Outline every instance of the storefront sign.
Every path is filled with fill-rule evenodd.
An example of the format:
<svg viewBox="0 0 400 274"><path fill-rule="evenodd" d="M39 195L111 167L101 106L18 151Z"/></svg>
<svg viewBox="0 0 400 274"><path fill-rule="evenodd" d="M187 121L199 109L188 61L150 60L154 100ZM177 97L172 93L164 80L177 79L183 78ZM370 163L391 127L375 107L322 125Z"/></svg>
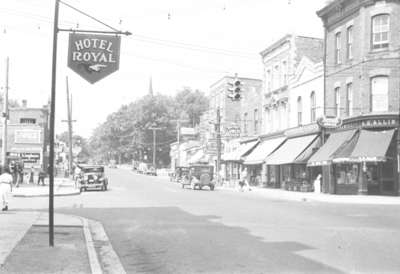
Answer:
<svg viewBox="0 0 400 274"><path fill-rule="evenodd" d="M40 159L40 153L20 153L20 157L24 163L38 163Z"/></svg>
<svg viewBox="0 0 400 274"><path fill-rule="evenodd" d="M342 125L342 121L340 118L336 117L322 117L317 120L318 125L324 128L337 128L341 126Z"/></svg>
<svg viewBox="0 0 400 274"><path fill-rule="evenodd" d="M119 69L120 45L120 36L85 34L81 34L71 33L69 36L69 42L68 65L70 68L86 80L92 84L100 80Z"/></svg>
<svg viewBox="0 0 400 274"><path fill-rule="evenodd" d="M40 144L41 142L41 130L29 130L25 129L27 130L15 130L14 141L15 143L22 144Z"/></svg>

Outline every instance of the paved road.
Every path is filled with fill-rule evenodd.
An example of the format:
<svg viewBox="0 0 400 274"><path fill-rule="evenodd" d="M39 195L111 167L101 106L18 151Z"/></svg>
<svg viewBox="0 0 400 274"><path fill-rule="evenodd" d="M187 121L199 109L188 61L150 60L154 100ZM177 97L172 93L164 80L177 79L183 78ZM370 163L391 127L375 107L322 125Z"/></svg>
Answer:
<svg viewBox="0 0 400 274"><path fill-rule="evenodd" d="M107 171L110 179L110 190L106 192L86 192L79 196L56 197L55 204L58 212L79 215L102 222L109 237L127 273L276 273L280 272L321 273L400 273L400 221L399 206L334 205L325 203L270 200L248 192L237 192L226 190L202 191L183 189L177 184L161 178L138 175L126 170L111 169ZM44 197L13 200L21 208L41 208L47 206L47 201Z"/></svg>

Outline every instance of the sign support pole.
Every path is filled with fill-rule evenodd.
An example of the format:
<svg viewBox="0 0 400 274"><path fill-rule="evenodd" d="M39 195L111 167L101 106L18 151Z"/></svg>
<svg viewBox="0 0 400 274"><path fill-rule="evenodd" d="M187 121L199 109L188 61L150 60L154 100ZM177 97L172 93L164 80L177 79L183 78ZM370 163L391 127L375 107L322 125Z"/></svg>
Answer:
<svg viewBox="0 0 400 274"><path fill-rule="evenodd" d="M2 145L2 156L1 163L3 167L4 168L7 164L7 122L9 113L8 108L8 96L9 82L8 84L9 76L9 57L7 57L6 62L6 76L5 89L3 99L3 124Z"/></svg>
<svg viewBox="0 0 400 274"><path fill-rule="evenodd" d="M55 113L56 86L56 75L57 53L58 18L59 16L59 0L55 0L55 13L54 18L53 41L52 71L51 89L50 116L50 138L49 165L48 169L49 175L49 246L54 247L54 153Z"/></svg>

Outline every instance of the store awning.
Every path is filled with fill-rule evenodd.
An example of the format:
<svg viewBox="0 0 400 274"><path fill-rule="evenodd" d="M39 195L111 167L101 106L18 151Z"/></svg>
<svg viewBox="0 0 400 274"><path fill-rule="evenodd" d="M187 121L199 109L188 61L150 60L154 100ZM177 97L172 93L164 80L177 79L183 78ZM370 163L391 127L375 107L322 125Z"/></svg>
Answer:
<svg viewBox="0 0 400 274"><path fill-rule="evenodd" d="M237 149L229 153L223 154L222 156L222 160L227 161L241 161L241 157L243 156L256 146L258 143L258 141L251 141L253 142L244 143L240 145Z"/></svg>
<svg viewBox="0 0 400 274"><path fill-rule="evenodd" d="M301 156L304 151L311 146L315 146L318 136L317 134L293 138L286 140L286 142L274 152L266 158L265 163L268 165L278 165L294 163L299 163L303 161L296 161L299 156Z"/></svg>
<svg viewBox="0 0 400 274"><path fill-rule="evenodd" d="M341 146L349 141L355 134L356 130L350 130L334 133L332 133L324 145L320 148L318 150L309 160L307 164L309 166L320 166L329 164L332 160L332 156L339 148Z"/></svg>
<svg viewBox="0 0 400 274"><path fill-rule="evenodd" d="M379 162L386 161L388 157L387 153L393 137L395 129L391 130L379 131L361 130L358 136L355 136L353 142L349 142L349 144L343 148L341 152L335 155L333 162Z"/></svg>
<svg viewBox="0 0 400 274"><path fill-rule="evenodd" d="M193 156L189 158L188 163L190 164L199 163L208 162L208 159L205 158L207 158L206 155L205 155L203 150L198 150Z"/></svg>
<svg viewBox="0 0 400 274"><path fill-rule="evenodd" d="M286 140L286 137L280 137L278 138L277 138L266 140L261 143L245 158L244 163L246 165L257 165L262 164L267 157L278 147Z"/></svg>

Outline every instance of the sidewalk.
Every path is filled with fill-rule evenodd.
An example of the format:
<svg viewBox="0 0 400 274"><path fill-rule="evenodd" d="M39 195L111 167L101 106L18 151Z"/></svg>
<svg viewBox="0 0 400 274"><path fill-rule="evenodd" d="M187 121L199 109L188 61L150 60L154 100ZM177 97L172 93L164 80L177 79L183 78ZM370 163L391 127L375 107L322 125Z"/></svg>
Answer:
<svg viewBox="0 0 400 274"><path fill-rule="evenodd" d="M244 191L244 193L251 195L257 195L265 197L271 199L279 199L305 202L309 201L320 202L334 203L355 204L368 204L391 205L400 205L400 196L389 196L359 195L337 195L320 193L287 191L288 190L266 188L256 187L251 187L252 191ZM220 190L239 191L235 188L227 187L217 187Z"/></svg>
<svg viewBox="0 0 400 274"><path fill-rule="evenodd" d="M77 217L60 214L55 214L54 219L54 247L49 247L48 226L48 215L44 212L7 211L9 212L0 214L1 239L0 252L0 272L9 273L91 273L91 263L88 257L88 252L86 246L85 238L82 232L83 226L82 220Z"/></svg>
<svg viewBox="0 0 400 274"><path fill-rule="evenodd" d="M43 197L48 196L49 192L48 179L45 179L45 186L34 184L28 184L24 183L17 188L13 186L12 197ZM79 195L81 190L75 188L74 182L70 179L66 178L54 178L54 196L58 196Z"/></svg>
<svg viewBox="0 0 400 274"><path fill-rule="evenodd" d="M62 214L54 214L54 247L49 246L48 216L47 212L37 212L9 211L0 214L0 225L1 229L0 238L0 273L102 273L125 273L125 272L119 259L112 247L103 227L100 223L79 217Z"/></svg>

